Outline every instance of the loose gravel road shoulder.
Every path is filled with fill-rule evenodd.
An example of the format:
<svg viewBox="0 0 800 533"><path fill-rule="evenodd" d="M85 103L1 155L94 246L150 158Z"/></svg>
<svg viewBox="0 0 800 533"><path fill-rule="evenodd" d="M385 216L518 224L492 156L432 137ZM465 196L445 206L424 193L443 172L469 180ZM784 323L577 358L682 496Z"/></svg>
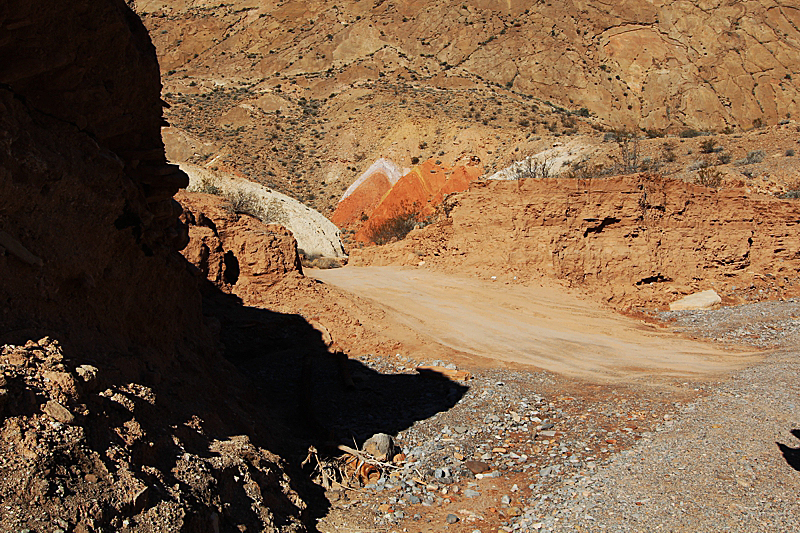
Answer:
<svg viewBox="0 0 800 533"><path fill-rule="evenodd" d="M656 314L655 318L669 322L672 329L688 336L771 350L759 363L716 381L676 382L669 386L602 384L572 380L521 366L476 369L468 390L453 408L416 423L396 436L408 459L403 468L360 491L336 493L330 514L320 522L320 531L449 531L463 533L506 531L742 531L800 531L800 473L788 463L777 442L796 450L800 442L791 432L800 429L800 358L798 352L800 304L794 300L729 307L716 310ZM411 372L417 363L447 365L444 361L412 361L400 354L395 358L362 358L360 362L382 373ZM483 462L487 472L475 476L468 461Z"/></svg>

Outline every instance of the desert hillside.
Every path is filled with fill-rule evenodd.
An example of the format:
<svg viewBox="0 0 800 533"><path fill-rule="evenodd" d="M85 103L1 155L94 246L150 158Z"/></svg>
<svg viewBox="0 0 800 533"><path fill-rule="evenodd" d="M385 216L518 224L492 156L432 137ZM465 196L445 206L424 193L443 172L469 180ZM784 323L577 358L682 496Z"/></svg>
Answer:
<svg viewBox="0 0 800 533"><path fill-rule="evenodd" d="M166 115L176 130L166 137L172 159L232 166L250 178L276 188L326 212L349 184L375 160L385 156L408 168L413 157L440 159L449 166L465 155L480 156L487 171L500 170L518 154L540 152L557 136L620 128L661 134L686 130L739 131L797 116L800 37L800 9L790 3L759 0L730 2L635 0L609 4L597 1L568 2L292 1L280 3L241 0L224 4L202 1L138 0L134 4L154 39L164 79L165 99L173 106Z"/></svg>
<svg viewBox="0 0 800 533"><path fill-rule="evenodd" d="M269 2L261 1L11 0L0 3L0 310L0 531L70 533L283 533L365 531L535 533L543 531L799 531L800 307L800 165L795 95L798 8L764 2L503 2ZM409 202L417 209L398 232L381 234L382 247L367 243Z"/></svg>

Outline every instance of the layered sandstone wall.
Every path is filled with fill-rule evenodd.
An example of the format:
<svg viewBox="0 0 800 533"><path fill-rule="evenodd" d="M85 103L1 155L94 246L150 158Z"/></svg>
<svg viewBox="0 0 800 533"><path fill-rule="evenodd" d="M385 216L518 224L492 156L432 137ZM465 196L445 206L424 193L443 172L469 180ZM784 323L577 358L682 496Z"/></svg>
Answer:
<svg viewBox="0 0 800 533"><path fill-rule="evenodd" d="M559 179L477 182L466 192L450 198L444 208L448 215L436 224L410 234L406 240L388 246L367 248L351 253L351 264L423 264L456 272L493 276L511 282L547 277L564 280L617 307L663 306L685 294L714 287L729 303L749 299L777 298L800 294L800 237L797 233L800 216L799 202L749 194L739 189L716 190L649 175L640 175L591 180Z"/></svg>

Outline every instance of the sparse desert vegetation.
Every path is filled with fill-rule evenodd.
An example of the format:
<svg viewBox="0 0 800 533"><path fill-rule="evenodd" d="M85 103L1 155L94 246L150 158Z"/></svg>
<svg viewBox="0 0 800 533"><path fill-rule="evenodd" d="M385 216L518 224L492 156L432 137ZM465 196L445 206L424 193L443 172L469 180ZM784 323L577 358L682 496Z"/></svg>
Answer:
<svg viewBox="0 0 800 533"><path fill-rule="evenodd" d="M800 159L794 156L800 140L800 34L795 6L752 0L729 2L510 2L307 0L264 2L6 0L0 11L0 278L0 347L0 530L15 532L189 531L290 533L356 531L526 533L592 531L800 531L797 399L800 392L800 235Z"/></svg>

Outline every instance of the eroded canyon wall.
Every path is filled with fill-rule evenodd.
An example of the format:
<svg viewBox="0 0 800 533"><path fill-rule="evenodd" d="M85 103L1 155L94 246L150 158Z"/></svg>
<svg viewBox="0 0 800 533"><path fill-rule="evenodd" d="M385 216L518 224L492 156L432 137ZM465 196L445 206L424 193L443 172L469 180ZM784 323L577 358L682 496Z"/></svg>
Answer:
<svg viewBox="0 0 800 533"><path fill-rule="evenodd" d="M797 278L800 267L800 237L797 233L800 216L800 203L759 195L749 195L740 189L712 189L647 174L592 180L558 179L478 182L467 191L449 198L445 206L447 216L432 226L410 233L406 240L387 246L366 248L352 253L351 264L424 264L460 273L494 276L509 282L547 277L565 281L616 307L663 306L685 294L713 287L730 302L774 298L800 294Z"/></svg>
<svg viewBox="0 0 800 533"><path fill-rule="evenodd" d="M62 3L10 0L0 7L0 56L10 60L0 62L0 220L5 252L0 257L0 331L7 337L50 334L85 348L115 341L125 345L171 346L176 341L199 334L201 316L199 295L177 251L187 243L188 230L177 220L182 210L172 197L189 180L178 168L167 164L160 132L162 120L159 71L155 51L139 18L121 1L82 1Z"/></svg>

